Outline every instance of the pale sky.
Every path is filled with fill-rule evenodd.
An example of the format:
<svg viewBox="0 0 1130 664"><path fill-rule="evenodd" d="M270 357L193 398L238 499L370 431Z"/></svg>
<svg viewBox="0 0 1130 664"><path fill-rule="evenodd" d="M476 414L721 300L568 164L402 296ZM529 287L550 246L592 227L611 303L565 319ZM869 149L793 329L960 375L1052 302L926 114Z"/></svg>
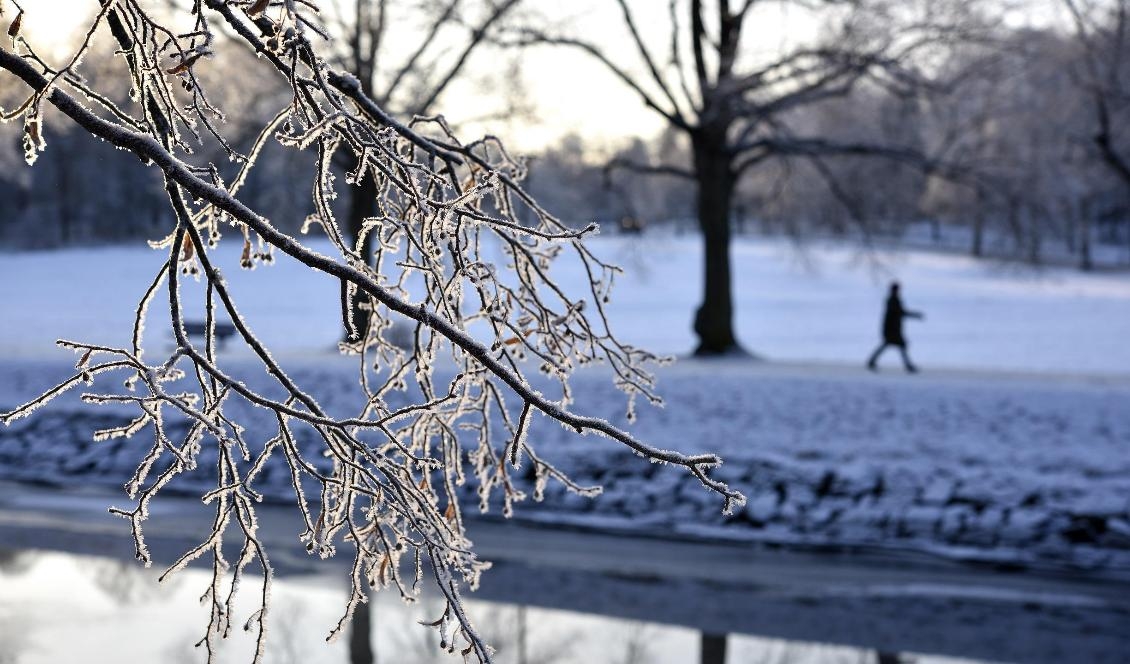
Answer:
<svg viewBox="0 0 1130 664"><path fill-rule="evenodd" d="M581 133L594 148L600 145L619 146L637 137L647 139L664 130L664 120L644 107L637 94L631 92L591 57L568 48L541 47L523 53L523 77L528 99L534 100L534 121L466 125L467 132L474 134L490 131L500 135L508 146L519 152L536 150L568 133ZM639 73L641 65L624 26L618 9L609 0L577 0L567 3L556 0L528 0L528 6L591 41L608 46L607 53L623 68ZM96 0L21 0L26 11L23 31L34 44L41 37L61 42L83 31ZM452 89L438 108L455 123L482 116L492 104L467 80ZM770 49L782 46L785 37L812 30L807 21L772 8L758 24L760 40L748 39L748 43L759 43ZM640 28L647 39L654 40L654 50L660 59L666 58L666 3L661 0L635 0ZM480 53L478 66L491 66L489 53Z"/></svg>
<svg viewBox="0 0 1130 664"><path fill-rule="evenodd" d="M574 49L559 47L538 47L523 56L525 81L531 98L536 100L540 124L512 127L512 138L519 146L537 147L565 133L578 133L595 142L622 144L635 137L646 138L655 136L665 128L666 121L644 105L639 96L617 80L608 69L591 57ZM550 1L531 0L550 17L571 26L570 32L604 47L606 54L619 66L633 73L637 81L650 81L619 12L612 0L576 0L569 4ZM791 39L806 37L814 31L814 24L798 11L782 11L778 3L767 3L765 10L750 25L754 32L743 39L747 46L773 52L785 48ZM670 36L666 2L662 0L636 0L633 5L638 26L657 62L662 65L668 58Z"/></svg>
<svg viewBox="0 0 1130 664"><path fill-rule="evenodd" d="M663 130L665 122L591 57L567 48L542 47L522 53L524 86L535 109L533 123L526 120L465 125L466 134L496 133L516 152L536 151L567 133L581 133L592 147L615 148L635 138L651 138ZM527 0L527 6L591 41L606 46L606 52L620 65L639 74L641 65L615 4L609 0ZM805 39L815 31L815 23L800 10L779 2L767 2L761 14L755 15L749 25L753 32L744 39L749 48L771 53L786 48L789 43ZM24 32L32 38L46 36L57 41L80 33L96 0L21 0L25 9ZM451 89L438 108L456 124L482 115L491 109L490 92L478 89L466 80ZM633 0L640 29L661 61L666 58L667 36L666 2L659 0ZM1014 12L1009 23L1046 23L1058 5L1054 0L1022 0L1025 10ZM480 68L498 66L487 52L481 52L475 65ZM9 11L13 8L8 0L0 0ZM10 20L6 11L4 26Z"/></svg>

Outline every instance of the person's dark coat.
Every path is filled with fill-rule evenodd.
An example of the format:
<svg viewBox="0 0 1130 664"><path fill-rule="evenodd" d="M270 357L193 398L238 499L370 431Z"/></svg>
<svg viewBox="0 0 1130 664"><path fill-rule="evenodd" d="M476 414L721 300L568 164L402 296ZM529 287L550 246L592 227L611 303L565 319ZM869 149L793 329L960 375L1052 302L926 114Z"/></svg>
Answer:
<svg viewBox="0 0 1130 664"><path fill-rule="evenodd" d="M905 310L897 293L893 293L887 298L883 324L883 338L886 343L898 346L905 346L906 342L903 333L903 319L910 313Z"/></svg>

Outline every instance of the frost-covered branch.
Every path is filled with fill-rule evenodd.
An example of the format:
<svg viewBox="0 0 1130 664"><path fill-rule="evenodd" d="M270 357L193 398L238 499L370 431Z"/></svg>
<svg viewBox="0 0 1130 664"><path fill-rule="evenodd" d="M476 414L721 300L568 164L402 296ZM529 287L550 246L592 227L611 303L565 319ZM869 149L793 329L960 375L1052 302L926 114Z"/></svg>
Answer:
<svg viewBox="0 0 1130 664"><path fill-rule="evenodd" d="M390 586L408 600L415 596L428 568L447 605L436 626L447 649L484 663L491 654L462 607L460 585L475 586L487 564L477 559L464 530L459 487L473 485L482 511L500 502L506 516L525 495L510 473L531 467L536 501L550 480L586 496L599 491L573 482L538 453L529 436L539 413L574 431L599 433L653 461L682 466L720 496L727 511L744 497L708 475L719 457L658 449L607 422L570 411L569 375L579 366L603 363L628 399L629 420L637 395L659 404L647 363L663 359L619 341L609 329L606 309L617 268L600 261L582 242L596 228L569 229L520 188L526 167L493 136L463 144L439 115L400 123L367 95L355 77L328 67L314 42L321 36L315 3L201 1L182 16L192 27L172 29L155 20L140 0L99 0L100 10L68 64L54 69L12 28L13 49L0 48L0 70L23 81L31 95L6 118L23 117L28 162L47 147L42 129L48 103L85 131L161 170L173 220L166 237L150 244L168 255L137 306L130 348L59 342L81 355L73 377L0 418L6 425L64 393L117 373L125 378L124 391L83 393L84 402L135 408L131 421L94 433L97 439L129 437L150 429L154 439L126 486L134 507L111 510L131 523L138 559L150 562L143 531L151 501L180 475L204 472L199 462L207 458L216 484L201 497L216 510L210 534L171 565L165 575L209 557L214 576L203 598L212 608L201 644L213 659L217 644L233 630L233 596L249 569L261 572L260 606L242 625L258 637L256 662L263 658L272 568L259 536L255 505L264 498L256 483L269 463L284 465L304 527L299 537L310 552L329 557L343 544L352 550L351 591L335 637L370 590ZM347 418L323 410L315 393L288 375L240 311L213 252L227 228L234 228L243 242L240 268L269 267L278 253L340 281L342 318L357 332L340 349L358 358L360 411ZM245 155L227 143L218 129L222 114L208 101L194 70L208 65L219 32L213 23L224 24L291 88L291 99L266 123ZM315 168L304 230L323 232L333 255L317 252L242 202L238 196L266 142L307 153ZM376 215L365 220L360 238L348 239L334 214L339 175L333 157L342 151L357 156L355 168L343 174L348 187L368 177L377 183ZM81 55L106 34L115 42L122 74L133 87L128 102L90 88L81 75ZM243 345L257 358L270 390L232 371L216 353L215 328L220 316L229 319ZM144 329L163 300L176 348L154 362L145 358ZM197 346L186 331L184 277L204 281L205 341ZM553 280L553 262L565 254L580 262L588 278L585 292L571 293ZM270 431L238 420L236 401L272 414ZM191 146L217 144L236 167L202 161ZM547 396L527 379L535 369L553 381L560 396ZM407 348L392 342L394 323L413 329ZM225 540L242 542L237 559L225 558ZM188 422L187 432L176 436L170 422ZM299 441L312 439L320 444L317 455Z"/></svg>

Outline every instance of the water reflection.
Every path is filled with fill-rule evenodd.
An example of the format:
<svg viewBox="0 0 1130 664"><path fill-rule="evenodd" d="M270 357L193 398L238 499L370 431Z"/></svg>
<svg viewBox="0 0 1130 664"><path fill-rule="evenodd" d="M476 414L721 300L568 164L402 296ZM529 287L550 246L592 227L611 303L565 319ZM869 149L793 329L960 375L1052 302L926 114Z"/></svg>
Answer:
<svg viewBox="0 0 1130 664"><path fill-rule="evenodd" d="M21 614L19 604L8 601L6 593L0 592L0 664L17 664L28 650L28 640L27 636L30 626L26 618ZM33 556L29 553L0 549L0 589L3 589L3 580L6 576L24 574L30 569L34 562Z"/></svg>
<svg viewBox="0 0 1130 664"><path fill-rule="evenodd" d="M204 649L192 647L203 635L208 614L198 598L211 579L204 571L188 569L173 583L158 584L155 571L107 559L62 553L0 551L0 664L159 662L195 664L205 661ZM468 604L480 630L497 649L498 664L681 664L699 661L700 635L692 629L563 611L471 600ZM283 577L274 585L267 663L272 664L343 664L349 661L346 638L328 644L324 640L345 602L345 591L338 576L311 575ZM372 612L374 653L376 663L421 664L459 662L459 656L440 652L434 631L419 626L418 621L434 619L443 609L439 601L428 597L410 606L388 593L378 595ZM804 663L808 662L855 664L877 661L874 651L729 635L726 662ZM219 663L249 663L255 642L250 634L236 633L221 648ZM237 609L244 615L253 610L250 599ZM934 657L914 659L918 662L958 661Z"/></svg>

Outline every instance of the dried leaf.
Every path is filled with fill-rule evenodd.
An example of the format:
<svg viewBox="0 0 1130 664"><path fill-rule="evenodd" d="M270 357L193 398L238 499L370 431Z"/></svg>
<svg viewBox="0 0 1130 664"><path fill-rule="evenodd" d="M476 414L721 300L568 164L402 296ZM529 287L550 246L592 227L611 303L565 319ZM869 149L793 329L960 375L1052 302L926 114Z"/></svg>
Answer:
<svg viewBox="0 0 1130 664"><path fill-rule="evenodd" d="M514 345L520 343L521 340L517 337L513 337L506 339L502 342L507 345Z"/></svg>
<svg viewBox="0 0 1130 664"><path fill-rule="evenodd" d="M183 246L181 258L181 262L184 262L192 260L194 256L194 245L190 242L185 242Z"/></svg>
<svg viewBox="0 0 1130 664"><path fill-rule="evenodd" d="M167 73L171 75L177 75L185 72L198 60L206 54L206 52L199 52L185 58L184 60L177 65L167 70Z"/></svg>
<svg viewBox="0 0 1130 664"><path fill-rule="evenodd" d="M9 37L14 38L17 36L20 30L24 13L22 10L21 12L16 15L9 27L7 33Z"/></svg>
<svg viewBox="0 0 1130 664"><path fill-rule="evenodd" d="M248 16L254 17L264 12L269 7L270 0L257 0L247 11Z"/></svg>
<svg viewBox="0 0 1130 664"><path fill-rule="evenodd" d="M387 553L382 558L379 566L378 575L378 579L381 585L387 584L386 576L386 572L390 562L390 559Z"/></svg>

